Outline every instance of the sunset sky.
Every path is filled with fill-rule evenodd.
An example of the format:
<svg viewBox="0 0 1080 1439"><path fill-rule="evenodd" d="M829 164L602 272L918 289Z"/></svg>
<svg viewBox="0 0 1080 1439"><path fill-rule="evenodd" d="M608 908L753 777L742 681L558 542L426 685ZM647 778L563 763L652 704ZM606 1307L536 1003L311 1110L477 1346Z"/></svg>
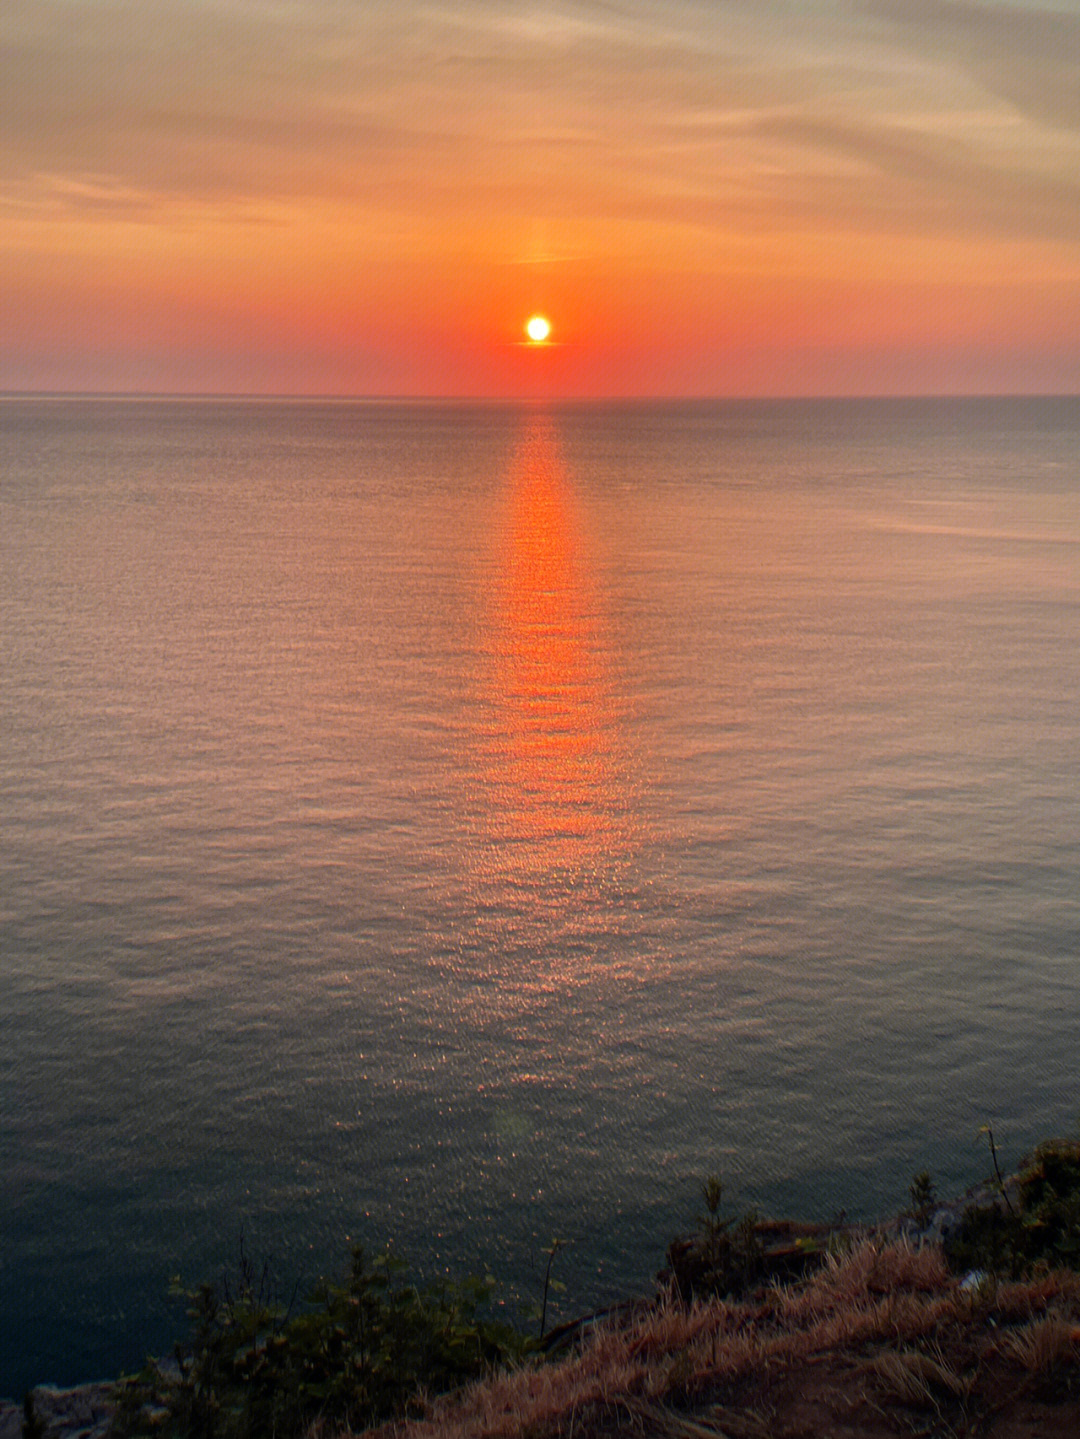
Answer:
<svg viewBox="0 0 1080 1439"><path fill-rule="evenodd" d="M0 25L0 390L479 395L711 395L1080 390L1080 0L564 0L542 5L513 0L6 0ZM535 311L551 318L553 344L528 347L522 326Z"/></svg>

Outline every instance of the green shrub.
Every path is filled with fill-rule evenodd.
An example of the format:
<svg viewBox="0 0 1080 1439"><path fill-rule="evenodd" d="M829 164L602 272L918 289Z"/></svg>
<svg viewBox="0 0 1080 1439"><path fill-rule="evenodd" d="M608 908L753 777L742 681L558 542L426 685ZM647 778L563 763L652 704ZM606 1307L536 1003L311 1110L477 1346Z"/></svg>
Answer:
<svg viewBox="0 0 1080 1439"><path fill-rule="evenodd" d="M1056 1265L1076 1269L1080 1260L1080 1143L1059 1141L1044 1144L1036 1150L1020 1175L1020 1204L1025 1223L1027 1246L1035 1258L1044 1258Z"/></svg>
<svg viewBox="0 0 1080 1439"><path fill-rule="evenodd" d="M285 1308L270 1295L265 1270L257 1282L242 1253L239 1276L188 1292L191 1340L177 1351L179 1376L167 1377L153 1364L118 1386L114 1433L121 1438L153 1434L168 1439L264 1439L297 1435L318 1416L358 1428L406 1413L421 1389L439 1393L524 1354L528 1342L511 1326L482 1316L495 1282L488 1276L418 1288L405 1280L405 1264L388 1250L369 1259L356 1247L347 1279L339 1285L321 1281L300 1313Z"/></svg>
<svg viewBox="0 0 1080 1439"><path fill-rule="evenodd" d="M1072 1141L1051 1141L1038 1147L1020 1172L1014 1208L998 1175L1002 1201L968 1210L948 1248L948 1256L955 1269L977 1269L1017 1277L1039 1268L1080 1268L1080 1143Z"/></svg>
<svg viewBox="0 0 1080 1439"><path fill-rule="evenodd" d="M909 1188L909 1195L911 1203L910 1215L921 1228L925 1229L929 1223L937 1204L936 1188L928 1170L922 1170L915 1175Z"/></svg>

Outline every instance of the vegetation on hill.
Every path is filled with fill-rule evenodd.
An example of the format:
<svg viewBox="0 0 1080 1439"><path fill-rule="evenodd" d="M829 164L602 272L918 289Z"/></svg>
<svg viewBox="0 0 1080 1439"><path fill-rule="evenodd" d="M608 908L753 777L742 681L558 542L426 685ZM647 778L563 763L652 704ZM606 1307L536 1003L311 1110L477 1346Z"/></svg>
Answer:
<svg viewBox="0 0 1080 1439"><path fill-rule="evenodd" d="M471 1378L522 1361L528 1342L518 1330L487 1315L493 1281L487 1277L421 1287L409 1282L404 1262L388 1250L370 1258L356 1246L347 1278L341 1283L320 1282L300 1309L277 1299L265 1268L257 1275L242 1252L237 1275L203 1284L187 1295L192 1331L187 1345L177 1347L174 1368L150 1362L142 1373L119 1383L113 1432L121 1439L150 1434L176 1439L263 1439L301 1434L315 1417L363 1427L391 1415L405 1414L424 1392L444 1393Z"/></svg>
<svg viewBox="0 0 1080 1439"><path fill-rule="evenodd" d="M748 1439L802 1432L838 1432L836 1414L823 1429L830 1406L847 1404L853 1437L911 1432L913 1417L932 1415L939 1432L1021 1433L992 1426L1019 1404L1051 1406L1037 1432L1051 1439L1072 1404L1072 1435L1080 1431L1080 1276L1080 1143L1060 1141L1040 1146L1011 1181L1002 1180L990 1134L996 1178L968 1203L943 1244L788 1224L722 1215L720 1180L710 1177L696 1237L671 1246L672 1269L658 1298L596 1323L568 1326L552 1345L492 1317L490 1277L420 1287L390 1251L370 1257L357 1248L344 1281L320 1284L303 1304L282 1302L242 1254L238 1274L188 1294L192 1332L171 1367L154 1363L118 1385L115 1433L123 1439L242 1439L354 1433L388 1422L409 1439L642 1433L690 1439L713 1434ZM910 1219L925 1230L937 1210L932 1181L924 1172L912 1182Z"/></svg>
<svg viewBox="0 0 1080 1439"><path fill-rule="evenodd" d="M819 1267L799 1282L770 1285L736 1300L716 1297L686 1305L670 1295L626 1323L602 1327L573 1353L542 1367L519 1367L435 1401L418 1420L383 1428L378 1439L704 1439L898 1439L979 1436L984 1439L1073 1439L1080 1430L1080 1276L1058 1271L1035 1279L967 1285L946 1266L939 1245L918 1249L906 1239L885 1244L866 1237L844 1253L827 1254ZM338 1439L334 1430L322 1429L322 1439Z"/></svg>

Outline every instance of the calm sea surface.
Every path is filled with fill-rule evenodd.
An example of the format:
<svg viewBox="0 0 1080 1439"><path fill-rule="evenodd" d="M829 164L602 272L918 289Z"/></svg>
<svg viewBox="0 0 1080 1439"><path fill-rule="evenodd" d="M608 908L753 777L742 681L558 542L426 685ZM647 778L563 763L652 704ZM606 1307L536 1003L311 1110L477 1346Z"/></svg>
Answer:
<svg viewBox="0 0 1080 1439"><path fill-rule="evenodd" d="M344 1268L347 1241L396 1242L425 1276L489 1266L528 1301L538 1298L546 1243L563 1237L564 1313L648 1284L670 1236L694 1223L703 1174L721 1168L732 1208L874 1216L902 1205L913 1170L929 1166L943 1192L985 1172L975 1130L992 1119L1006 1160L1049 1131L1075 1128L1080 1104L1080 400L513 406L9 400L0 403L0 1393L111 1374L168 1345L183 1326L168 1277L206 1278L245 1242L285 1283Z"/></svg>

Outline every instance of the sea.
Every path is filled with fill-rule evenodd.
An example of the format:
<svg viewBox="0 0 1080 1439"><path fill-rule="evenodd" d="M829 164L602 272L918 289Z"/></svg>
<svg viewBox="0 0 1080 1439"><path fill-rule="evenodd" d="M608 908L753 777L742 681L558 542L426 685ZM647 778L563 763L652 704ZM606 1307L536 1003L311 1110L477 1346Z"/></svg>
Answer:
<svg viewBox="0 0 1080 1439"><path fill-rule="evenodd" d="M724 1212L870 1219L897 1212L920 1169L947 1195L985 1176L989 1123L1003 1164L1080 1122L1080 398L532 403L4 397L0 408L0 1393L114 1376L170 1349L187 1325L170 1283L213 1279L246 1255L290 1295L346 1270L350 1245L394 1246L420 1281L492 1271L508 1314L537 1305L553 1239L558 1319L650 1289L671 1238L696 1226L705 1176L721 1174Z"/></svg>

